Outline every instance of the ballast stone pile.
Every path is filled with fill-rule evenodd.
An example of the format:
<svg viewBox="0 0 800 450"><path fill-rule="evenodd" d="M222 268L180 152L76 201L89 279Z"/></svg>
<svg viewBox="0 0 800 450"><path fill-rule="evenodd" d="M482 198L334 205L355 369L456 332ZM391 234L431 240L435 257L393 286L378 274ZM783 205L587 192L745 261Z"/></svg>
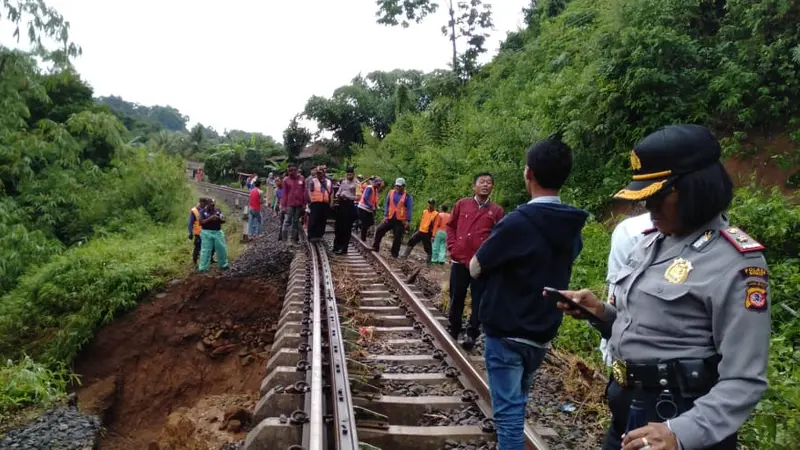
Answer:
<svg viewBox="0 0 800 450"><path fill-rule="evenodd" d="M247 243L247 250L230 264L230 269L223 276L230 277L247 277L254 276L270 278L285 274L293 258L294 253L292 249L288 248L285 241L278 241L278 235L279 227L277 218L269 217L264 219L263 228L263 235L256 237Z"/></svg>
<svg viewBox="0 0 800 450"><path fill-rule="evenodd" d="M53 449L76 450L91 449L95 448L96 437L100 428L100 419L96 416L82 414L74 407L62 407L49 411L24 427L10 431L5 438L0 441L0 449L20 449Z"/></svg>

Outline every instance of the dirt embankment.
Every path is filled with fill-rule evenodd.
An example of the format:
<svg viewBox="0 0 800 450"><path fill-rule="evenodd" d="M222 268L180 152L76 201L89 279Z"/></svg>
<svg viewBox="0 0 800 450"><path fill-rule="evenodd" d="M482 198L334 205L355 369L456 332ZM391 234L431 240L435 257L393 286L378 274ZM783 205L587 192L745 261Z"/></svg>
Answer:
<svg viewBox="0 0 800 450"><path fill-rule="evenodd" d="M257 278L240 278L194 275L184 280L171 283L167 291L157 295L155 299L102 329L76 362L76 372L82 376L82 386L77 391L80 408L100 415L107 430L100 442L101 449L217 449L226 443L241 439L249 425L249 413L255 403L277 323L284 283Z"/></svg>

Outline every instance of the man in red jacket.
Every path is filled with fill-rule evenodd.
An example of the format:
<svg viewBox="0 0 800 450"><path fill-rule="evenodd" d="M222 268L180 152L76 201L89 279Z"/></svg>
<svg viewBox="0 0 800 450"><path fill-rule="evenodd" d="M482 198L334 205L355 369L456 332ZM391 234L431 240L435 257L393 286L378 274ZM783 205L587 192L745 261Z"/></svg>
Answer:
<svg viewBox="0 0 800 450"><path fill-rule="evenodd" d="M449 332L456 340L462 330L462 319L467 289L471 289L471 314L462 347L468 350L472 349L480 333L478 314L481 299L484 289L484 280L470 278L469 263L481 245L488 237L492 229L502 218L504 214L502 207L491 202L489 198L493 188L493 175L484 171L474 177L473 187L474 197L460 199L454 206L447 228L447 248L451 256Z"/></svg>
<svg viewBox="0 0 800 450"><path fill-rule="evenodd" d="M290 228L292 240L296 244L299 240L299 234L300 218L303 214L308 201L306 189L305 180L302 175L298 174L297 167L295 164L290 164L288 168L288 175L284 178L283 185L283 194L281 200L281 212L285 214L285 219L282 231L282 240L286 241Z"/></svg>

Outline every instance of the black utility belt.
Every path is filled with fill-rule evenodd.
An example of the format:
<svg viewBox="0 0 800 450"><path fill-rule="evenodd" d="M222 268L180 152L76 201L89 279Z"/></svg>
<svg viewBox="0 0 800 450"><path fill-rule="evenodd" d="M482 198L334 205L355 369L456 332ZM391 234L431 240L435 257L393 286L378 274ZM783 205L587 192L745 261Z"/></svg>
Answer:
<svg viewBox="0 0 800 450"><path fill-rule="evenodd" d="M685 397L695 397L704 395L715 385L718 378L717 366L719 361L718 357L703 359L685 359L646 364L630 363L615 359L612 363L612 378L619 385L626 388L632 388L670 390L677 390Z"/></svg>

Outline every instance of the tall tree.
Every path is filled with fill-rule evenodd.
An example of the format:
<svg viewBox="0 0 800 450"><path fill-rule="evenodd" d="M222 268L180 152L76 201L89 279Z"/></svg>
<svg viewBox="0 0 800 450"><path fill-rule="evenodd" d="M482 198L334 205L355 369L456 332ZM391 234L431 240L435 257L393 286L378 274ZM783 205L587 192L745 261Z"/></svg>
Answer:
<svg viewBox="0 0 800 450"><path fill-rule="evenodd" d="M300 153L310 142L313 136L309 130L299 124L299 120L300 114L294 116L289 125L283 132L283 142L284 148L291 161L294 161Z"/></svg>
<svg viewBox="0 0 800 450"><path fill-rule="evenodd" d="M6 14L0 14L0 19L6 19L11 22L13 29L13 36L19 44L22 33L26 34L32 52L38 56L62 65L67 64L69 57L74 57L81 54L81 48L69 40L70 23L63 18L55 9L47 6L43 0L3 0L1 5ZM60 47L56 50L49 50L42 41L42 36L58 42ZM7 54L0 59L0 78L2 78L2 70L7 61Z"/></svg>
<svg viewBox="0 0 800 450"><path fill-rule="evenodd" d="M376 136L382 139L390 130L391 126L399 115L405 112L422 110L428 102L425 87L426 75L419 71L409 70L394 70L389 72L375 71L364 76L358 75L347 85L337 88L330 98L314 96L309 99L305 108L305 115L310 118L316 120L320 128L331 131L340 145L342 153L337 156L349 156L351 145L360 144L364 141L363 131L365 126Z"/></svg>
<svg viewBox="0 0 800 450"><path fill-rule="evenodd" d="M427 16L436 12L441 4L447 8L449 19L446 25L442 26L442 33L450 39L452 48L451 61L451 68L463 79L469 78L478 68L477 58L486 51L485 41L488 36L486 31L493 28L491 13L491 5L480 0L376 0L378 7L377 15L379 24L394 26L399 25L407 29L410 21L419 23ZM458 40L466 40L466 47L463 51L459 52Z"/></svg>

